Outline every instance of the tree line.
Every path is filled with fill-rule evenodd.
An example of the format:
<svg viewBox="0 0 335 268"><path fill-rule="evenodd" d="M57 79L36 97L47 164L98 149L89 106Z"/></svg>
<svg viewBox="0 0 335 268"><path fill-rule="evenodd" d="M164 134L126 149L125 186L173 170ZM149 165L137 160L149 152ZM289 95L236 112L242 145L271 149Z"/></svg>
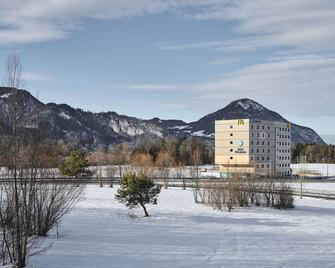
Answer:
<svg viewBox="0 0 335 268"><path fill-rule="evenodd" d="M335 163L335 145L321 144L295 144L292 150L292 162L295 163Z"/></svg>
<svg viewBox="0 0 335 268"><path fill-rule="evenodd" d="M166 166L178 166L210 164L214 163L214 149L203 141L197 138L186 138L166 137L154 141L146 142L142 142L142 143L132 147L129 144L125 143L120 144L111 149L104 147L98 147L97 150L89 155L89 160L91 164L102 165L110 164L121 165L119 164L139 165Z"/></svg>

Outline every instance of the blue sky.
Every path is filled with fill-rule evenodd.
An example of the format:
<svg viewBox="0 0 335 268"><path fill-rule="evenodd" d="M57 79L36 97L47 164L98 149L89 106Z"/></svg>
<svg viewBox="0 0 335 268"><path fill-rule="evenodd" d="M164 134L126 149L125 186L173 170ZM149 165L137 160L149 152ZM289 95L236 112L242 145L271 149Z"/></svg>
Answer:
<svg viewBox="0 0 335 268"><path fill-rule="evenodd" d="M25 1L19 0L8 1L0 0L0 62L4 62L9 52L19 52L24 66L25 87L45 102L65 103L91 111L113 111L142 118L175 118L192 121L221 108L237 98L248 97L280 113L289 120L302 125L310 126L330 142L335 143L335 52L335 2L331 0L291 0L275 1L253 0L116 0Z"/></svg>

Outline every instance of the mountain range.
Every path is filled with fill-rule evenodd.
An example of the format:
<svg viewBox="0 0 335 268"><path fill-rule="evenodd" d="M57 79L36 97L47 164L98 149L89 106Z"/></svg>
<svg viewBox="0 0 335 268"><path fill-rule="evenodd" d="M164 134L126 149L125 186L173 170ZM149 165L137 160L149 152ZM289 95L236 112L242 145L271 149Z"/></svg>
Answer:
<svg viewBox="0 0 335 268"><path fill-rule="evenodd" d="M167 136L188 137L198 137L210 141L214 139L214 120L243 118L278 121L289 122L279 114L266 108L260 104L250 99L241 99L233 101L224 108L203 117L196 121L188 123L181 120L164 120L156 117L150 120L146 120L119 114L115 112L105 112L95 113L74 108L66 104L49 103L45 104L40 101L33 96L26 90L18 90L15 100L17 103L17 111L20 127L28 129L34 128L38 125L43 126L47 138L64 141L66 143L78 143L88 148L93 148L99 145L111 145L123 142L133 142L144 137L153 139ZM0 87L0 130L4 133L9 126L10 118L10 109L13 98L12 88ZM292 139L293 143L325 143L322 139L313 129L292 123Z"/></svg>

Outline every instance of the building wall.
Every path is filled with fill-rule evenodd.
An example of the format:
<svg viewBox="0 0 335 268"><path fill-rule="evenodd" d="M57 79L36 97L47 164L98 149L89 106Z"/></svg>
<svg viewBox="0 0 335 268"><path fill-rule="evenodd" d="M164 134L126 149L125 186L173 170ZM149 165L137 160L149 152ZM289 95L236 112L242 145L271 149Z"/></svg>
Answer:
<svg viewBox="0 0 335 268"><path fill-rule="evenodd" d="M245 119L243 120L221 120L215 122L215 162L219 165L222 172L250 172L249 142L250 135L249 134L249 119ZM252 168L253 171L253 165Z"/></svg>
<svg viewBox="0 0 335 268"><path fill-rule="evenodd" d="M291 152L291 128L290 124L280 122L276 122L276 173L279 175L288 175L290 174Z"/></svg>
<svg viewBox="0 0 335 268"><path fill-rule="evenodd" d="M261 175L277 174L278 175L287 175L290 173L291 149L291 131L290 127L287 123L261 120L238 119L234 120L220 120L215 122L215 163L219 165L221 171L226 172L234 172L251 173L255 172Z"/></svg>
<svg viewBox="0 0 335 268"><path fill-rule="evenodd" d="M251 161L255 167L256 173L262 175L267 175L275 173L275 127L274 122L270 121L251 120L250 129L250 157Z"/></svg>

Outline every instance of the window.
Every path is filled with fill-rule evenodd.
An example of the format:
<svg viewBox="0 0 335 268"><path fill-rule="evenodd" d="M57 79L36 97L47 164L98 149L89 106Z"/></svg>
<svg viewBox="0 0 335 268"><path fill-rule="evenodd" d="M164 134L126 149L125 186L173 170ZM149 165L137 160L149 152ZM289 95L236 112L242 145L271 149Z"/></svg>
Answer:
<svg viewBox="0 0 335 268"><path fill-rule="evenodd" d="M268 162L270 159L269 155L267 158Z"/></svg>
<svg viewBox="0 0 335 268"><path fill-rule="evenodd" d="M258 131L259 127L257 124L257 129Z"/></svg>
<svg viewBox="0 0 335 268"><path fill-rule="evenodd" d="M253 145L253 140L251 140L250 144Z"/></svg>
<svg viewBox="0 0 335 268"><path fill-rule="evenodd" d="M269 166L271 165L267 164L267 168L271 167Z"/></svg>
<svg viewBox="0 0 335 268"><path fill-rule="evenodd" d="M257 155L256 160L259 161L259 157Z"/></svg>
<svg viewBox="0 0 335 268"><path fill-rule="evenodd" d="M251 125L251 129L254 129L254 127L255 126Z"/></svg>
<svg viewBox="0 0 335 268"><path fill-rule="evenodd" d="M263 167L261 168L264 168L264 164L260 165Z"/></svg>
<svg viewBox="0 0 335 268"><path fill-rule="evenodd" d="M266 127L269 129L267 130L270 130L270 126Z"/></svg>
<svg viewBox="0 0 335 268"><path fill-rule="evenodd" d="M264 128L264 124L262 127L263 131L265 127Z"/></svg>
<svg viewBox="0 0 335 268"><path fill-rule="evenodd" d="M234 126L230 125L230 129L234 128L232 127Z"/></svg>
<svg viewBox="0 0 335 268"><path fill-rule="evenodd" d="M233 144L233 141L230 141L230 144Z"/></svg>
<svg viewBox="0 0 335 268"><path fill-rule="evenodd" d="M230 136L233 136L233 133L230 133Z"/></svg>
<svg viewBox="0 0 335 268"><path fill-rule="evenodd" d="M270 149L267 149L267 152L270 153Z"/></svg>
<svg viewBox="0 0 335 268"><path fill-rule="evenodd" d="M254 161L252 160L254 159L252 155L250 158L251 161Z"/></svg>
<svg viewBox="0 0 335 268"><path fill-rule="evenodd" d="M230 160L233 160L233 158L234 157L230 156Z"/></svg>
<svg viewBox="0 0 335 268"><path fill-rule="evenodd" d="M233 149L230 149L230 152L233 152Z"/></svg>
<svg viewBox="0 0 335 268"><path fill-rule="evenodd" d="M262 135L263 139L265 136L265 134L263 132Z"/></svg>
<svg viewBox="0 0 335 268"><path fill-rule="evenodd" d="M270 145L270 141L268 141L267 144Z"/></svg>
<svg viewBox="0 0 335 268"><path fill-rule="evenodd" d="M262 141L262 145L266 144L264 143L266 142Z"/></svg>
<svg viewBox="0 0 335 268"><path fill-rule="evenodd" d="M251 153L253 153L253 148L251 148Z"/></svg>

